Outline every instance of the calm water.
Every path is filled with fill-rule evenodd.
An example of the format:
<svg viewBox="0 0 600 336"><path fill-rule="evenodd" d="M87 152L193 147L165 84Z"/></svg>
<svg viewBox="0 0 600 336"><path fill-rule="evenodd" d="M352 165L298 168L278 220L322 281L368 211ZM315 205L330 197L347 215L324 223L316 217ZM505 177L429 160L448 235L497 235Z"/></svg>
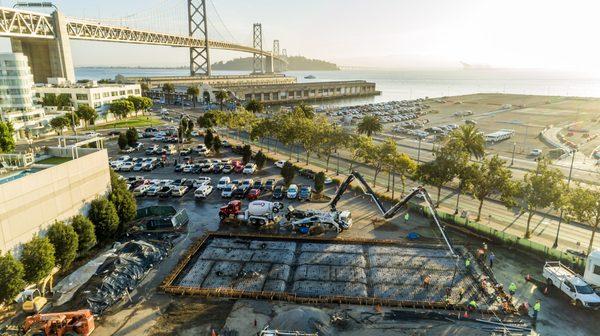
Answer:
<svg viewBox="0 0 600 336"><path fill-rule="evenodd" d="M509 93L570 96L600 97L600 78L578 74L525 70L505 70L488 69L482 70L415 70L411 71L393 70L354 70L332 71L286 72L287 75L297 77L299 82L350 80L364 80L375 82L378 90L382 91L382 96L366 99L357 99L341 103L355 103L359 101L383 101L431 97L450 96L485 92L490 93ZM126 76L184 76L189 74L189 70L181 69L81 68L76 68L76 75L78 79L92 79L113 78L119 74ZM243 74L249 72L231 71L215 71L214 74ZM314 75L317 79L309 80L303 78L309 75Z"/></svg>

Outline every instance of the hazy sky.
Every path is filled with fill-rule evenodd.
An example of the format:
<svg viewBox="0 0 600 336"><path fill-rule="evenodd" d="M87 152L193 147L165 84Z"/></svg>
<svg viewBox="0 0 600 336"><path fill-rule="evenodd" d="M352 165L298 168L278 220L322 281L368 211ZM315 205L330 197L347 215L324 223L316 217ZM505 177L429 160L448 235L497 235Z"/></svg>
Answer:
<svg viewBox="0 0 600 336"><path fill-rule="evenodd" d="M211 4L209 12L212 27L211 38L229 38L230 32L238 42L250 45L252 22L263 23L265 49L271 49L272 39L277 38L290 55L300 54L309 57L334 61L344 65L379 67L459 67L461 62L490 65L496 67L544 68L587 71L600 74L600 49L597 36L600 32L600 1L508 0L304 0L300 1L280 0L212 0L228 30L220 23ZM183 33L187 31L185 12L186 0L55 0L55 4L68 16L85 17L122 18L109 21L113 24ZM187 63L188 51L184 49L128 45L124 44L72 41L75 65L183 65ZM213 60L227 59L245 55L238 53L214 51ZM2 39L0 50L11 50L7 39ZM12 6L13 1L2 0L1 5ZM136 11L138 15L123 18Z"/></svg>

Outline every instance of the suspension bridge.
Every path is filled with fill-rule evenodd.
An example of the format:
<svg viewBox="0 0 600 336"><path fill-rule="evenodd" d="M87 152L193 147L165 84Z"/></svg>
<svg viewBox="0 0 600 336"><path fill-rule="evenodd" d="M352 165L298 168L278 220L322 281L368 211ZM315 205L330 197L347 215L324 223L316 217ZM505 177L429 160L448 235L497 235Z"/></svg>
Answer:
<svg viewBox="0 0 600 336"><path fill-rule="evenodd" d="M252 27L252 39L251 44L240 43L226 26L211 0L161 0L156 6L147 8L137 13L119 18L77 18L65 16L57 7L50 3L19 3L12 8L0 7L0 37L10 37L12 52L21 52L27 56L35 82L44 83L50 77L62 77L74 83L75 75L71 52L70 40L82 40L127 43L189 48L190 76L211 76L210 49L219 49L253 54L253 74L274 73L276 69L285 69L287 54L284 48L280 50L279 40L274 40L272 50L264 50L263 45L262 23L254 23ZM215 20L210 18L207 5L212 6ZM21 9L33 7L40 8L40 12ZM43 12L49 8L51 13Z"/></svg>

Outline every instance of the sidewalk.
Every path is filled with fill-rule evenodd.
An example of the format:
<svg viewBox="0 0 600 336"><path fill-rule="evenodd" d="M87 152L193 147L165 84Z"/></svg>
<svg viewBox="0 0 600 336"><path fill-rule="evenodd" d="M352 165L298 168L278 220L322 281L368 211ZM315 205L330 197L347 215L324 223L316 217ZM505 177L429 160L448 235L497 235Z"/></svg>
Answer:
<svg viewBox="0 0 600 336"><path fill-rule="evenodd" d="M486 200L483 205L480 223L493 229L520 237L524 237L527 215L513 212L497 202ZM558 243L558 249L562 251L569 249L580 251L586 251L591 235L591 227L579 224L570 224L563 221L561 228L561 232ZM530 223L531 241L550 247L553 245L558 225L558 219L552 215L534 215ZM442 188L439 210L452 214L455 208L456 200L456 194L454 190ZM310 163L306 166L305 153L301 153L300 162L296 162L296 153L292 153L292 163L301 166L305 166L316 171L323 171L326 166L325 158L317 158L316 154L311 154ZM468 210L470 222L475 220L479 201L467 195L461 195L459 211ZM279 160L289 160L289 152L287 148L278 147L276 154L273 148L268 149L264 146L260 146L256 143L252 143L253 147L260 148L269 156ZM328 175L342 180L347 176L342 174L349 171L349 163L345 160L340 160L340 176L335 175L336 171L337 159L332 157ZM378 175L377 186L373 189L379 193L391 196L392 192L387 192L387 173L383 172ZM363 175L372 186L373 175L369 168L360 163L354 165ZM399 199L401 192L400 178L396 177L395 199ZM406 191L420 184L413 181L407 181ZM428 190L434 201L436 200L436 188L429 187ZM234 136L227 134L228 140L232 143L242 143ZM593 247L600 250L600 239L596 239Z"/></svg>

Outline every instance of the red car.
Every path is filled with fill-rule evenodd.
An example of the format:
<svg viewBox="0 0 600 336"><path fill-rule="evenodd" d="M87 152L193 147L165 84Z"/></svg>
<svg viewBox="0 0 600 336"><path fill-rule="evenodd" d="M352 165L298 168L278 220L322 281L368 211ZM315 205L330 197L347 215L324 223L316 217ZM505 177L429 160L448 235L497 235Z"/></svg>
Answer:
<svg viewBox="0 0 600 336"><path fill-rule="evenodd" d="M233 164L233 168L234 172L238 173L242 173L244 168L244 166L241 162L237 161L234 161Z"/></svg>
<svg viewBox="0 0 600 336"><path fill-rule="evenodd" d="M247 196L248 200L255 200L259 197L261 193L260 189L251 189L248 194Z"/></svg>

